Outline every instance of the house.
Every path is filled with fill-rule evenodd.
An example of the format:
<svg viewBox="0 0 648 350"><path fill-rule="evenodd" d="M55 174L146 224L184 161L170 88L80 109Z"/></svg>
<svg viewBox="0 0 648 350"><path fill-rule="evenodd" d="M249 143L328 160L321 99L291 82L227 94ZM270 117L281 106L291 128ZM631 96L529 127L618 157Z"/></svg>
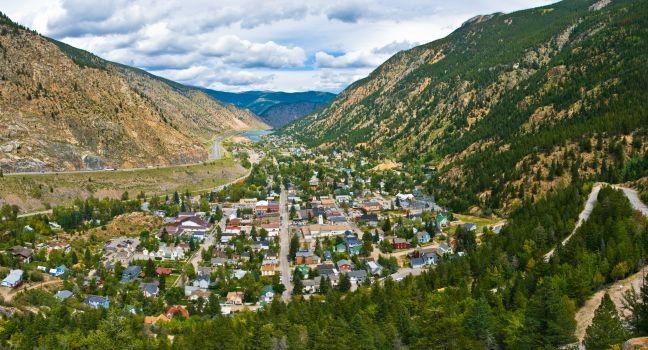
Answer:
<svg viewBox="0 0 648 350"><path fill-rule="evenodd" d="M54 296L57 300L62 301L66 300L73 296L73 294L71 291L67 290L60 290L62 291L58 291Z"/></svg>
<svg viewBox="0 0 648 350"><path fill-rule="evenodd" d="M342 235L347 231L352 230L348 223L336 224L319 224L315 224L301 227L301 233L305 239L310 239L322 237L329 237L333 236Z"/></svg>
<svg viewBox="0 0 648 350"><path fill-rule="evenodd" d="M88 295L84 301L84 304L88 305L96 309L101 308L105 308L105 309L109 308L109 299L110 298L101 296L93 295Z"/></svg>
<svg viewBox="0 0 648 350"><path fill-rule="evenodd" d="M235 269L237 270L232 271L231 276L238 279L241 279L250 272L245 270L239 269Z"/></svg>
<svg viewBox="0 0 648 350"><path fill-rule="evenodd" d="M144 321L145 325L154 325L158 323L159 322L169 322L170 320L171 319L164 314L161 314L157 316L145 316Z"/></svg>
<svg viewBox="0 0 648 350"><path fill-rule="evenodd" d="M135 265L131 265L124 269L122 273L122 277L120 281L123 284L131 282L138 280L142 270L141 266Z"/></svg>
<svg viewBox="0 0 648 350"><path fill-rule="evenodd" d="M347 275L352 283L353 283L357 284L362 283L367 279L367 271L363 270L352 270L347 273Z"/></svg>
<svg viewBox="0 0 648 350"><path fill-rule="evenodd" d="M50 269L49 272L52 276L57 277L62 276L67 270L67 268L63 265L58 266L58 267Z"/></svg>
<svg viewBox="0 0 648 350"><path fill-rule="evenodd" d="M472 223L464 223L462 226L464 229L470 232L476 231L477 227L476 224Z"/></svg>
<svg viewBox="0 0 648 350"><path fill-rule="evenodd" d="M337 261L337 267L340 272L350 272L353 268L353 264L351 261L344 259Z"/></svg>
<svg viewBox="0 0 648 350"><path fill-rule="evenodd" d="M274 276L276 272L276 266L273 264L263 264L261 267L261 275L264 276Z"/></svg>
<svg viewBox="0 0 648 350"><path fill-rule="evenodd" d="M430 243L431 238L430 234L426 231L421 231L416 233L417 239L420 244Z"/></svg>
<svg viewBox="0 0 648 350"><path fill-rule="evenodd" d="M309 181L309 188L312 190L317 190L317 189L319 185L319 179L314 175Z"/></svg>
<svg viewBox="0 0 648 350"><path fill-rule="evenodd" d="M303 292L308 294L309 293L315 293L319 291L320 281L321 283L321 277L318 276L312 279L306 279L302 281L303 288Z"/></svg>
<svg viewBox="0 0 648 350"><path fill-rule="evenodd" d="M202 233L204 239L205 233L211 229L211 225L207 219L206 221L200 213L180 213L173 221L166 225L161 227L157 237L159 237L166 233L173 236L178 236L187 235L188 237L192 237L194 233Z"/></svg>
<svg viewBox="0 0 648 350"><path fill-rule="evenodd" d="M337 215L335 216L329 216L327 219L330 223L335 224L349 223L348 222L345 216Z"/></svg>
<svg viewBox="0 0 648 350"><path fill-rule="evenodd" d="M296 268L297 271L301 274L302 278L307 279L309 275L310 271L310 267L306 265L302 264L303 265L298 265Z"/></svg>
<svg viewBox="0 0 648 350"><path fill-rule="evenodd" d="M203 298L201 299L208 300L212 293L211 291L198 289L199 290L196 290L192 291L188 297L189 300L193 301Z"/></svg>
<svg viewBox="0 0 648 350"><path fill-rule="evenodd" d="M502 230L505 225L505 223L499 223L492 226L491 229L494 233L499 234Z"/></svg>
<svg viewBox="0 0 648 350"><path fill-rule="evenodd" d="M189 318L189 314L188 312L183 306L179 305L175 305L173 306L167 310L166 315L169 319L171 319L178 316L179 315L185 318Z"/></svg>
<svg viewBox="0 0 648 350"><path fill-rule="evenodd" d="M62 241L51 241L47 243L48 247L47 246L48 255L51 251L58 250L59 250L66 254L70 252L71 248L70 244L67 243Z"/></svg>
<svg viewBox="0 0 648 350"><path fill-rule="evenodd" d="M157 267L156 270L156 274L159 276L163 276L161 275L167 276L171 274L172 273L172 269L170 268L161 267Z"/></svg>
<svg viewBox="0 0 648 350"><path fill-rule="evenodd" d="M324 261L332 261L332 252L328 250L326 250L323 255L324 255Z"/></svg>
<svg viewBox="0 0 648 350"><path fill-rule="evenodd" d="M264 255L264 258L270 260L276 260L280 257L279 256L276 251L272 250L268 250Z"/></svg>
<svg viewBox="0 0 648 350"><path fill-rule="evenodd" d="M11 248L11 252L12 254L19 262L27 264L31 262L31 258L33 254L33 250L32 249L20 246L15 246Z"/></svg>
<svg viewBox="0 0 648 350"><path fill-rule="evenodd" d="M425 266L426 266L425 260L424 259L419 257L420 258L412 258L410 259L410 263L412 268L421 268Z"/></svg>
<svg viewBox="0 0 648 350"><path fill-rule="evenodd" d="M438 254L442 256L446 254L452 254L452 249L446 242L442 243L437 247L437 250Z"/></svg>
<svg viewBox="0 0 648 350"><path fill-rule="evenodd" d="M377 201L369 201L371 202L366 202L361 205L360 209L366 214L373 214L377 213L381 211L382 207Z"/></svg>
<svg viewBox="0 0 648 350"><path fill-rule="evenodd" d="M210 263L212 267L220 266L224 266L227 262L227 259L223 257L215 257L210 260Z"/></svg>
<svg viewBox="0 0 648 350"><path fill-rule="evenodd" d="M366 264L366 268L367 272L371 275L380 275L382 271L382 266L377 263L373 261L368 261Z"/></svg>
<svg viewBox="0 0 648 350"><path fill-rule="evenodd" d="M1 285L7 287L11 288L15 288L19 286L22 282L23 272L23 270L17 269L15 270L10 270L10 272L1 283Z"/></svg>
<svg viewBox="0 0 648 350"><path fill-rule="evenodd" d="M211 283L210 276L208 275L201 275L192 281L192 285L199 288L203 289L207 289Z"/></svg>
<svg viewBox="0 0 648 350"><path fill-rule="evenodd" d="M252 249L255 251L267 250L270 249L270 245L269 241L265 240L261 240L257 241L254 241L252 245Z"/></svg>
<svg viewBox="0 0 648 350"><path fill-rule="evenodd" d="M244 293L240 291L234 291L232 292L228 292L226 298L228 304L233 305L242 305L244 300Z"/></svg>
<svg viewBox="0 0 648 350"><path fill-rule="evenodd" d="M274 299L275 294L272 286L268 285L266 286L265 286L261 294L259 301L261 305L268 304L266 303L271 303Z"/></svg>
<svg viewBox="0 0 648 350"><path fill-rule="evenodd" d="M198 230L193 232L192 231L191 239L202 242L205 238L207 234L207 232L206 231Z"/></svg>
<svg viewBox="0 0 648 350"><path fill-rule="evenodd" d="M212 273L212 269L211 267L207 267L199 266L196 272L198 276L202 277L206 277L210 278L210 277Z"/></svg>
<svg viewBox="0 0 648 350"><path fill-rule="evenodd" d="M428 253L422 253L420 256L424 261L426 265L436 265L440 262L440 257L434 252L430 252Z"/></svg>
<svg viewBox="0 0 648 350"><path fill-rule="evenodd" d="M318 274L323 277L328 277L326 278L332 279L333 277L337 277L338 273L338 270L336 270L335 265L331 264L321 264L316 267Z"/></svg>
<svg viewBox="0 0 648 350"><path fill-rule="evenodd" d="M411 243L406 240L402 238L397 238L399 237L392 239L392 247L395 249L407 249L411 247Z"/></svg>
<svg viewBox="0 0 648 350"><path fill-rule="evenodd" d="M310 265L315 263L314 260L315 255L312 251L308 250L301 250L295 253L295 260L296 264L306 264Z"/></svg>
<svg viewBox="0 0 648 350"><path fill-rule="evenodd" d="M149 297L156 297L159 293L159 284L158 280L150 283L141 283L139 287L142 291L144 296L148 298Z"/></svg>
<svg viewBox="0 0 648 350"><path fill-rule="evenodd" d="M357 219L358 222L363 222L368 225L374 227L378 226L379 220L378 215L376 214L364 214L360 216Z"/></svg>
<svg viewBox="0 0 648 350"><path fill-rule="evenodd" d="M335 197L335 201L340 204L345 203L350 203L352 200L351 196L347 195L338 195L336 196Z"/></svg>
<svg viewBox="0 0 648 350"><path fill-rule="evenodd" d="M363 248L363 242L359 239L356 237L352 235L347 235L344 239L344 241L346 248L350 255L356 255L361 253Z"/></svg>
<svg viewBox="0 0 648 350"><path fill-rule="evenodd" d="M442 214L437 214L437 215L435 218L435 223L437 232L441 232L443 227L447 227L449 224L449 222L446 216Z"/></svg>

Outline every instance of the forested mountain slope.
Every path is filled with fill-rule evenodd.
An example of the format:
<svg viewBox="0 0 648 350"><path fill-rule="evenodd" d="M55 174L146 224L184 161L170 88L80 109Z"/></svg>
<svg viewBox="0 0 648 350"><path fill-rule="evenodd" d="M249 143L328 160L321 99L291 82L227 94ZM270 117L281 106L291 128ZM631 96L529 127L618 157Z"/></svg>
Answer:
<svg viewBox="0 0 648 350"><path fill-rule="evenodd" d="M346 89L326 108L291 125L284 131L311 145L363 149L370 155L391 157L409 164L432 165L438 168L438 187L450 200L446 203L456 209L464 209L476 202L483 208L499 208L515 202L514 198L528 198L575 177L593 177L612 182L633 180L647 175L648 77L648 32L648 1L567 0L552 5L508 14L500 13L476 17L445 38L396 54L367 77Z"/></svg>
<svg viewBox="0 0 648 350"><path fill-rule="evenodd" d="M233 130L266 128L266 124L249 112L221 104L199 90L157 77L138 69L110 62L60 42L39 35L14 23L0 13L0 166L5 172L24 171L88 169L106 167L137 167L151 165L166 165L201 161L207 158L207 142L217 134Z"/></svg>
<svg viewBox="0 0 648 350"><path fill-rule="evenodd" d="M235 93L218 91L207 89L203 89L204 92L220 101L232 104L240 108L246 108L262 118L265 122L274 127L281 127L295 120L305 116L321 108L329 103L335 96L335 94L317 91L296 92L250 91Z"/></svg>

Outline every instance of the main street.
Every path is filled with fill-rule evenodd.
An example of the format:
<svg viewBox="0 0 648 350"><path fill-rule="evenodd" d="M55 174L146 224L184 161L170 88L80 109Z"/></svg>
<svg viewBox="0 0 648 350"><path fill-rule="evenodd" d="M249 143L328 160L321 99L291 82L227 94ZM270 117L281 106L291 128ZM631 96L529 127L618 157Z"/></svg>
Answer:
<svg viewBox="0 0 648 350"><path fill-rule="evenodd" d="M280 255L279 259L281 276L281 283L285 286L285 290L282 296L285 302L290 301L292 294L293 286L291 282L291 272L289 258L290 245L289 226L289 218L288 209L287 192L283 185L281 186L280 203L280 216L281 220L280 231Z"/></svg>

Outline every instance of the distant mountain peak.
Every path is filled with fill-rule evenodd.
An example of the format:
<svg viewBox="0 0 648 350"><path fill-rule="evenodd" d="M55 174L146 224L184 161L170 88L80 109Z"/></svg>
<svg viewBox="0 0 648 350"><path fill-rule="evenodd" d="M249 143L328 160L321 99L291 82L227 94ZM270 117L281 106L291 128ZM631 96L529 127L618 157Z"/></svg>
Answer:
<svg viewBox="0 0 648 350"><path fill-rule="evenodd" d="M205 89L201 89L207 94L220 101L234 105L239 108L245 108L256 114L271 126L278 128L314 112L328 104L336 95L328 92L314 91L297 92L263 91L227 92Z"/></svg>

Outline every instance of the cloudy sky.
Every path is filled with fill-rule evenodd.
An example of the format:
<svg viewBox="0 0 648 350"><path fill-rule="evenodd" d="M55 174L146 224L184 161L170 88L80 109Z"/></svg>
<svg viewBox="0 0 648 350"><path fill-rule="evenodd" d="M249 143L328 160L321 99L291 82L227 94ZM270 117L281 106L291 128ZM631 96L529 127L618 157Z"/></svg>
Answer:
<svg viewBox="0 0 648 350"><path fill-rule="evenodd" d="M46 35L92 52L106 59L142 68L155 74L187 84L228 91L265 90L297 91L318 90L338 92L352 82L365 76L395 52L444 37L474 15L500 11L505 12L548 4L551 0L341 0L280 1L258 0L216 1L212 0L0 0L0 10L16 21Z"/></svg>

